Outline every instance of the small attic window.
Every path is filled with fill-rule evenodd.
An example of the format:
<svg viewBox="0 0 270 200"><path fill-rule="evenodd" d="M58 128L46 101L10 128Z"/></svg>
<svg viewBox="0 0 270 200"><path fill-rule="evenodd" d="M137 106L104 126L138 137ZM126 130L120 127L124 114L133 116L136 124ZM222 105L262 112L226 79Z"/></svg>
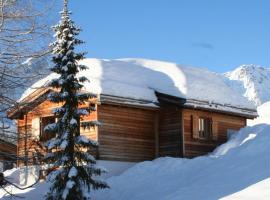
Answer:
<svg viewBox="0 0 270 200"><path fill-rule="evenodd" d="M211 119L202 117L199 117L198 122L198 128L199 134L199 138L204 139L209 139L212 133L212 126Z"/></svg>

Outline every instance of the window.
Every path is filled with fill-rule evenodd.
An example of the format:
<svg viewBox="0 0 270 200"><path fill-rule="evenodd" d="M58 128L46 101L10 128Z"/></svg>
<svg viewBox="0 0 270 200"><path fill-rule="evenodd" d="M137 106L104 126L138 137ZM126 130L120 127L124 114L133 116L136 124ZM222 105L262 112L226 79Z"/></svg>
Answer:
<svg viewBox="0 0 270 200"><path fill-rule="evenodd" d="M198 123L199 138L204 139L209 139L211 135L212 131L212 124L210 119L208 118L203 118L201 117L197 120L199 120Z"/></svg>
<svg viewBox="0 0 270 200"><path fill-rule="evenodd" d="M56 122L56 118L53 116L49 116L45 117L41 117L40 120L40 141L47 141L53 137L55 136L52 136L44 132L44 128L49 124L55 123Z"/></svg>

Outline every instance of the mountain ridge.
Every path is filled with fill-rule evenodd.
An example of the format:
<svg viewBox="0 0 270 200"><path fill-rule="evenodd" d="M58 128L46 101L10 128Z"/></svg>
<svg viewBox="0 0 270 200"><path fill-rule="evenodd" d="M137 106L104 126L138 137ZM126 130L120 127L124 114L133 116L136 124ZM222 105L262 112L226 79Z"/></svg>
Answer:
<svg viewBox="0 0 270 200"><path fill-rule="evenodd" d="M225 82L235 91L240 93L251 101L257 106L259 106L266 102L270 101L270 68L264 67L259 65L249 64L244 64L246 65L241 65L233 70L229 72L223 74Z"/></svg>

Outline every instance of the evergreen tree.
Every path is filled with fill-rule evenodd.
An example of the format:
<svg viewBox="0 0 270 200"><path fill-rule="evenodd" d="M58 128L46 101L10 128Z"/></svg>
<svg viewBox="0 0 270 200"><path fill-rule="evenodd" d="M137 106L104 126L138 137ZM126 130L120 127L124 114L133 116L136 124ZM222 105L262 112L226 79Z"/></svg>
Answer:
<svg viewBox="0 0 270 200"><path fill-rule="evenodd" d="M87 80L84 76L77 78L76 74L81 70L85 70L87 66L79 65L78 61L84 58L84 53L74 53L74 47L82 43L82 41L75 38L81 30L76 27L74 23L70 18L70 13L67 7L67 0L64 0L64 8L61 14L61 19L58 25L54 26L56 41L52 44L53 52L53 59L54 65L51 70L59 75L59 78L54 79L50 82L49 86L56 89L47 96L51 102L58 103L63 103L62 107L58 108L53 111L58 121L45 127L45 132L53 137L47 144L47 148L52 152L46 155L45 161L50 167L48 171L51 171L48 177L48 181L52 182L50 190L45 196L47 200L83 200L90 199L89 195L91 189L99 189L106 188L109 186L104 182L93 177L100 175L104 170L95 166L96 162L94 157L90 153L90 148L94 148L98 146L97 142L90 139L80 134L80 118L84 115L88 115L92 108L85 109L79 108L79 105L84 103L95 96L88 93L81 93L82 83Z"/></svg>

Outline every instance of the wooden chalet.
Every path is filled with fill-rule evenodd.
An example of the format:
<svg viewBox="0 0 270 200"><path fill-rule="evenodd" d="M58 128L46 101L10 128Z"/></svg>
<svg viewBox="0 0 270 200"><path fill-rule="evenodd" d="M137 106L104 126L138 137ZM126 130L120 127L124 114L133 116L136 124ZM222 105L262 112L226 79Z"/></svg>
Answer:
<svg viewBox="0 0 270 200"><path fill-rule="evenodd" d="M136 162L147 160L151 160L161 156L184 157L189 158L206 154L227 140L228 136L246 125L247 119L254 119L257 115L256 110L252 108L243 108L234 106L187 98L178 97L162 92L155 91L155 95L157 99L155 102L138 98L133 98L108 94L100 92L96 99L91 99L81 107L95 106L97 110L81 119L82 122L91 122L89 127L81 127L81 134L98 141L101 146L93 152L98 159L103 160L125 161ZM55 122L56 118L52 114L52 109L61 106L50 102L46 98L51 88L42 87L33 91L21 100L18 106L9 112L9 117L18 121L18 131L20 135L17 150L17 155L34 158L38 158L38 154L44 154L46 150L41 145L48 139L42 129L49 123ZM101 123L100 127L97 122L97 121Z"/></svg>

